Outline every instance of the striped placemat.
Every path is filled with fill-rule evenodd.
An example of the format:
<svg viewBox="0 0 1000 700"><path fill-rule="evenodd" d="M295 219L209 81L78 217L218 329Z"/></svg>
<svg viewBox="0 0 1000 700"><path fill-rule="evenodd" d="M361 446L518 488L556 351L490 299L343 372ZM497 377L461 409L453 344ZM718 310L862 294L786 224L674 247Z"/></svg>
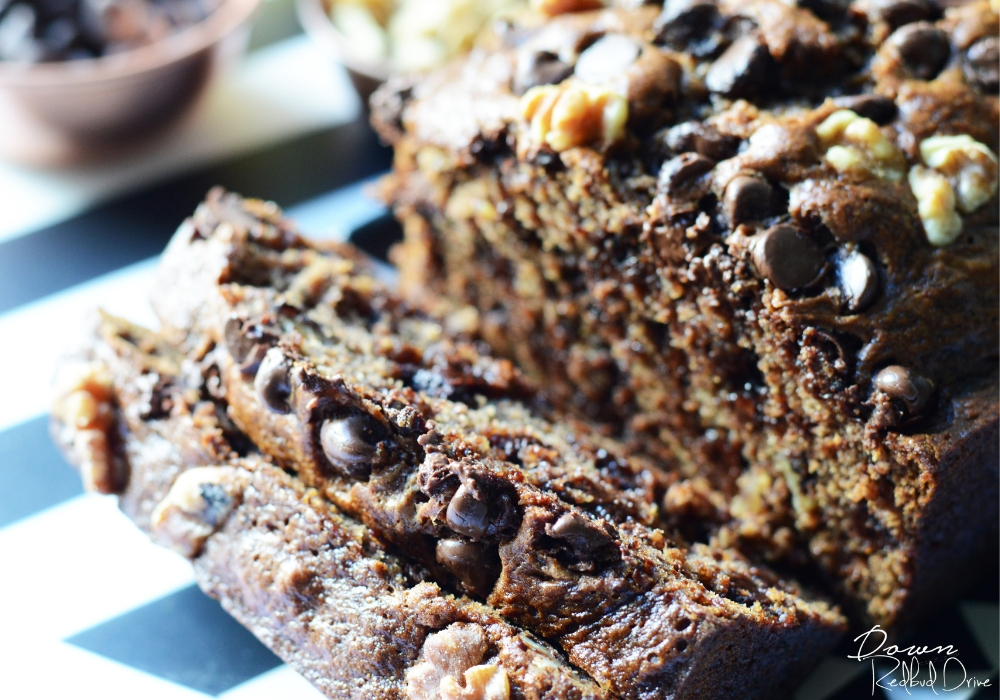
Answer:
<svg viewBox="0 0 1000 700"><path fill-rule="evenodd" d="M214 697L234 700L320 698L319 694L197 589L190 566L181 557L153 545L117 510L114 498L83 494L79 480L50 443L47 432L50 383L59 357L76 347L95 307L155 327L149 304L156 258L175 228L215 183L244 194L276 200L313 236L349 239L377 255L396 230L381 205L366 195L366 184L390 166L390 155L359 116L341 74L323 89L342 92L324 106L308 105L304 116L285 104L290 116L226 146L163 160L157 168L131 163L81 188L64 174L48 178L0 166L0 194L6 182L21 193L22 207L10 198L3 204L13 212L0 226L0 612L0 698L184 699ZM920 645L953 645L970 677L989 682L990 687L882 689L892 677L886 664L850 661L851 643L827 659L796 695L802 700L905 697L997 698L998 610L995 578L960 604L948 607L916 637ZM265 73L311 58L301 39L292 39L250 59L253 70ZM38 205L49 198L54 202L52 211Z"/></svg>

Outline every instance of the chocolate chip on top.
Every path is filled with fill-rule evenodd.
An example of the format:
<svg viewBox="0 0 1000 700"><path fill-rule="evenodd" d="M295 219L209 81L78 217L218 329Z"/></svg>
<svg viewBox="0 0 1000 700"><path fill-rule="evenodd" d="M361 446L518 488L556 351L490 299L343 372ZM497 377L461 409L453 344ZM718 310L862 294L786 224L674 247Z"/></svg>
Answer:
<svg viewBox="0 0 1000 700"><path fill-rule="evenodd" d="M334 468L346 476L358 478L363 478L370 473L377 451L377 445L384 437L384 429L376 420L367 414L353 413L345 417L326 420L320 430L320 442L324 455Z"/></svg>
<svg viewBox="0 0 1000 700"><path fill-rule="evenodd" d="M951 48L947 34L939 28L928 22L920 22L904 26L892 34L887 41L897 50L904 66L916 78L922 80L931 80L938 76L949 60Z"/></svg>
<svg viewBox="0 0 1000 700"><path fill-rule="evenodd" d="M262 401L273 413L290 413L289 399L291 395L291 386L290 382L291 362L279 348L271 348L265 355L257 371L254 381L254 386Z"/></svg>
<svg viewBox="0 0 1000 700"><path fill-rule="evenodd" d="M449 503L446 514L448 526L456 532L475 540L483 538L489 526L489 508L484 491L473 479L465 479Z"/></svg>
<svg viewBox="0 0 1000 700"><path fill-rule="evenodd" d="M854 251L841 258L838 264L839 285L846 303L847 310L853 313L863 310L873 301L878 291L879 285L878 271L870 258L858 251Z"/></svg>
<svg viewBox="0 0 1000 700"><path fill-rule="evenodd" d="M882 392L890 398L902 401L910 415L916 415L926 406L933 392L933 383L909 369L898 365L891 365L883 369L874 377L873 384L876 391Z"/></svg>
<svg viewBox="0 0 1000 700"><path fill-rule="evenodd" d="M736 40L712 65L705 77L705 85L711 91L731 98L752 96L766 89L773 78L772 61L765 44L754 34L748 34Z"/></svg>
<svg viewBox="0 0 1000 700"><path fill-rule="evenodd" d="M750 247L752 259L759 273L779 288L785 290L792 290L804 288L816 282L825 270L826 262L819 248L808 235L793 226L786 224L779 224L752 239Z"/></svg>
<svg viewBox="0 0 1000 700"><path fill-rule="evenodd" d="M592 84L600 84L608 82L624 74L640 55L641 47L635 40L620 34L608 34L598 40L580 54L575 67L574 74L581 81Z"/></svg>
<svg viewBox="0 0 1000 700"><path fill-rule="evenodd" d="M483 544L455 538L446 538L438 541L436 547L436 560L452 573L463 587L470 593L485 597L491 589L499 573L499 563L494 552L489 552Z"/></svg>
<svg viewBox="0 0 1000 700"><path fill-rule="evenodd" d="M753 175L738 175L729 182L725 189L722 201L722 211L732 227L745 223L762 220L770 214L774 195L774 191L771 185L763 178Z"/></svg>
<svg viewBox="0 0 1000 700"><path fill-rule="evenodd" d="M1000 89L1000 40L997 36L982 37L971 45L966 52L963 69L966 80L971 84L984 92L995 93Z"/></svg>
<svg viewBox="0 0 1000 700"><path fill-rule="evenodd" d="M703 176L712 171L715 165L715 161L695 153L685 153L665 162L660 171L658 179L659 186L665 189L671 194L675 194L693 184Z"/></svg>

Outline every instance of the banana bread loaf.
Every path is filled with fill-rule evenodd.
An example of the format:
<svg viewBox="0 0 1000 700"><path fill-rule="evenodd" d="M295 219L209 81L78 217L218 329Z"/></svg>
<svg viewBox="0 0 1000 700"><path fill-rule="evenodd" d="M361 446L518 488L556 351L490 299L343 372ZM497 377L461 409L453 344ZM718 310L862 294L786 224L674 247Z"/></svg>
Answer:
<svg viewBox="0 0 1000 700"><path fill-rule="evenodd" d="M395 148L395 168L384 189L404 225L405 241L395 252L405 298L464 320L464 331L515 363L555 410L593 421L676 476L662 504L669 519L701 510L703 522L716 522L699 538L794 570L817 572L861 623L896 627L960 589L970 561L996 536L998 493L998 20L995 3L736 0L669 0L663 4L560 15L536 26L511 26L466 60L425 78L393 80L373 98L373 123Z"/></svg>

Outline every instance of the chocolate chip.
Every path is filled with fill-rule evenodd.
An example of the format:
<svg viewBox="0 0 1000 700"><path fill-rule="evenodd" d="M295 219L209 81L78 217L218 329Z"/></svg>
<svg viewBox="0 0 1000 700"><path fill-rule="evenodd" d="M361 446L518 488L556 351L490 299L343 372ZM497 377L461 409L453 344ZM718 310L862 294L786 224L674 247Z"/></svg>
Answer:
<svg viewBox="0 0 1000 700"><path fill-rule="evenodd" d="M934 7L926 0L874 0L871 4L874 15L895 29L908 24L931 18L934 13Z"/></svg>
<svg viewBox="0 0 1000 700"><path fill-rule="evenodd" d="M665 144L675 153L695 152L701 155L716 161L724 160L736 155L739 144L739 139L721 134L714 126L696 121L688 121L671 127L664 137Z"/></svg>
<svg viewBox="0 0 1000 700"><path fill-rule="evenodd" d="M899 28L889 37L888 42L895 46L906 69L915 77L921 80L932 80L941 72L950 57L951 49L947 34L942 30L927 22L919 22Z"/></svg>
<svg viewBox="0 0 1000 700"><path fill-rule="evenodd" d="M499 573L498 560L480 543L451 538L438 541L436 548L436 560L457 578L467 592L483 597L488 596Z"/></svg>
<svg viewBox="0 0 1000 700"><path fill-rule="evenodd" d="M803 288L817 281L825 270L825 261L818 247L807 235L791 225L779 224L753 239L751 245L751 255L758 272L780 289L791 290Z"/></svg>
<svg viewBox="0 0 1000 700"><path fill-rule="evenodd" d="M323 453L332 466L343 475L354 478L366 478L370 472L377 453L377 445L384 437L385 431L378 421L367 414L355 413L346 417L326 420L321 427L319 436Z"/></svg>
<svg viewBox="0 0 1000 700"><path fill-rule="evenodd" d="M821 19L828 22L843 17L849 8L850 4L850 0L798 0L797 7L808 10Z"/></svg>
<svg viewBox="0 0 1000 700"><path fill-rule="evenodd" d="M872 94L862 94L835 98L834 103L837 107L850 110L863 117L871 120L880 125L885 125L893 121L897 114L897 107L893 100L885 96Z"/></svg>
<svg viewBox="0 0 1000 700"><path fill-rule="evenodd" d="M673 195L685 187L692 184L714 168L716 162L695 153L684 153L664 163L659 173L658 180L659 186Z"/></svg>
<svg viewBox="0 0 1000 700"><path fill-rule="evenodd" d="M291 411L288 401L291 394L290 377L291 363L279 348L271 348L265 355L258 368L254 382L255 389L263 402L271 411L281 414L285 414Z"/></svg>
<svg viewBox="0 0 1000 700"><path fill-rule="evenodd" d="M705 85L712 92L721 94L728 97L750 97L764 90L768 84L768 76L771 66L771 59L766 47L755 35L746 35L736 40L712 65L705 77Z"/></svg>
<svg viewBox="0 0 1000 700"><path fill-rule="evenodd" d="M560 83L573 73L573 66L561 60L557 54L547 51L533 50L525 46L518 54L517 67L514 82L514 88L515 94L522 94L532 87Z"/></svg>
<svg viewBox="0 0 1000 700"><path fill-rule="evenodd" d="M878 273L874 263L865 255L858 251L854 251L840 260L838 268L839 284L846 301L847 308L850 312L855 313L868 306L877 293L879 285Z"/></svg>
<svg viewBox="0 0 1000 700"><path fill-rule="evenodd" d="M719 11L714 3L707 0L667 0L661 13L655 21L653 27L656 34L656 42L678 50L688 49L691 42L706 35L711 31L719 17Z"/></svg>
<svg viewBox="0 0 1000 700"><path fill-rule="evenodd" d="M985 92L997 93L1000 82L1000 40L994 36L989 36L977 40L967 51L963 67L963 71L968 82L974 86Z"/></svg>
<svg viewBox="0 0 1000 700"><path fill-rule="evenodd" d="M904 403L910 415L916 415L926 406L933 392L933 384L927 379L918 375L907 368L897 365L891 365L878 372L874 379L873 384L875 389L884 393L890 398L900 400Z"/></svg>
<svg viewBox="0 0 1000 700"><path fill-rule="evenodd" d="M481 539L485 534L490 524L489 519L489 508L482 489L472 480L465 480L456 493L449 504L446 515L449 527L456 532L472 539Z"/></svg>
<svg viewBox="0 0 1000 700"><path fill-rule="evenodd" d="M620 559L620 553L616 545L617 534L613 526L603 520L592 520L577 512L568 512L559 517L554 524L546 527L546 534L566 545L574 562L569 568L583 571L592 570L595 566L612 562Z"/></svg>
<svg viewBox="0 0 1000 700"><path fill-rule="evenodd" d="M751 175L738 175L730 181L725 190L722 201L722 209L724 214L733 228L742 223L759 221L768 216L771 212L774 191L771 185L763 178Z"/></svg>
<svg viewBox="0 0 1000 700"><path fill-rule="evenodd" d="M633 39L620 34L607 34L581 53L577 61L574 72L575 77L586 83L601 84L623 75L639 56L641 48Z"/></svg>

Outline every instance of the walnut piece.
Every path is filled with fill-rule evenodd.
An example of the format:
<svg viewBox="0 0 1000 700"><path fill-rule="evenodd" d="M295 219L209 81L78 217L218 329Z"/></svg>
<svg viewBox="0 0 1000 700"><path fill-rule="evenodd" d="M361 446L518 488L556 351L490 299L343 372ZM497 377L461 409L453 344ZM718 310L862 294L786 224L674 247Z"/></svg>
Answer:
<svg viewBox="0 0 1000 700"><path fill-rule="evenodd" d="M990 200L997 191L998 183L998 166L997 157L986 145L976 141L967 135L931 136L920 143L921 156L927 166L934 169L946 177L954 192L958 209L966 213L971 213Z"/></svg>
<svg viewBox="0 0 1000 700"><path fill-rule="evenodd" d="M923 224L928 241L934 246L941 247L948 245L955 241L961 233L963 224L961 218L956 211L956 198L953 188L946 178L937 171L917 165L911 168L908 177L909 184L918 204L918 213Z"/></svg>
<svg viewBox="0 0 1000 700"><path fill-rule="evenodd" d="M626 97L609 87L585 84L573 79L569 79L557 85L536 86L527 91L521 100L520 107L523 117L529 121L529 139L535 147L547 144L557 152L594 142L611 143L619 139L624 135L629 109Z"/></svg>
<svg viewBox="0 0 1000 700"><path fill-rule="evenodd" d="M857 172L871 174L883 179L898 181L902 179L906 171L905 155L885 135L876 123L849 110L839 110L833 113L815 129L826 152L824 158L839 172Z"/></svg>
<svg viewBox="0 0 1000 700"><path fill-rule="evenodd" d="M198 556L206 540L220 528L237 504L237 499L243 488L236 469L231 467L199 467L187 470L178 476L167 495L155 508L151 516L151 528L157 540L186 557L191 558Z"/></svg>
<svg viewBox="0 0 1000 700"><path fill-rule="evenodd" d="M115 453L111 443L111 433L114 423L113 381L109 371L102 363L87 363L69 364L61 371L56 383L56 399L52 414L60 426L60 440L66 445L70 460L78 467L86 490L106 494L119 493L125 486L127 471L123 458Z"/></svg>
<svg viewBox="0 0 1000 700"><path fill-rule="evenodd" d="M510 686L506 672L496 664L481 664L489 646L484 630L477 624L455 623L445 629L428 636L423 646L423 661L413 666L406 674L408 700L510 700Z"/></svg>

